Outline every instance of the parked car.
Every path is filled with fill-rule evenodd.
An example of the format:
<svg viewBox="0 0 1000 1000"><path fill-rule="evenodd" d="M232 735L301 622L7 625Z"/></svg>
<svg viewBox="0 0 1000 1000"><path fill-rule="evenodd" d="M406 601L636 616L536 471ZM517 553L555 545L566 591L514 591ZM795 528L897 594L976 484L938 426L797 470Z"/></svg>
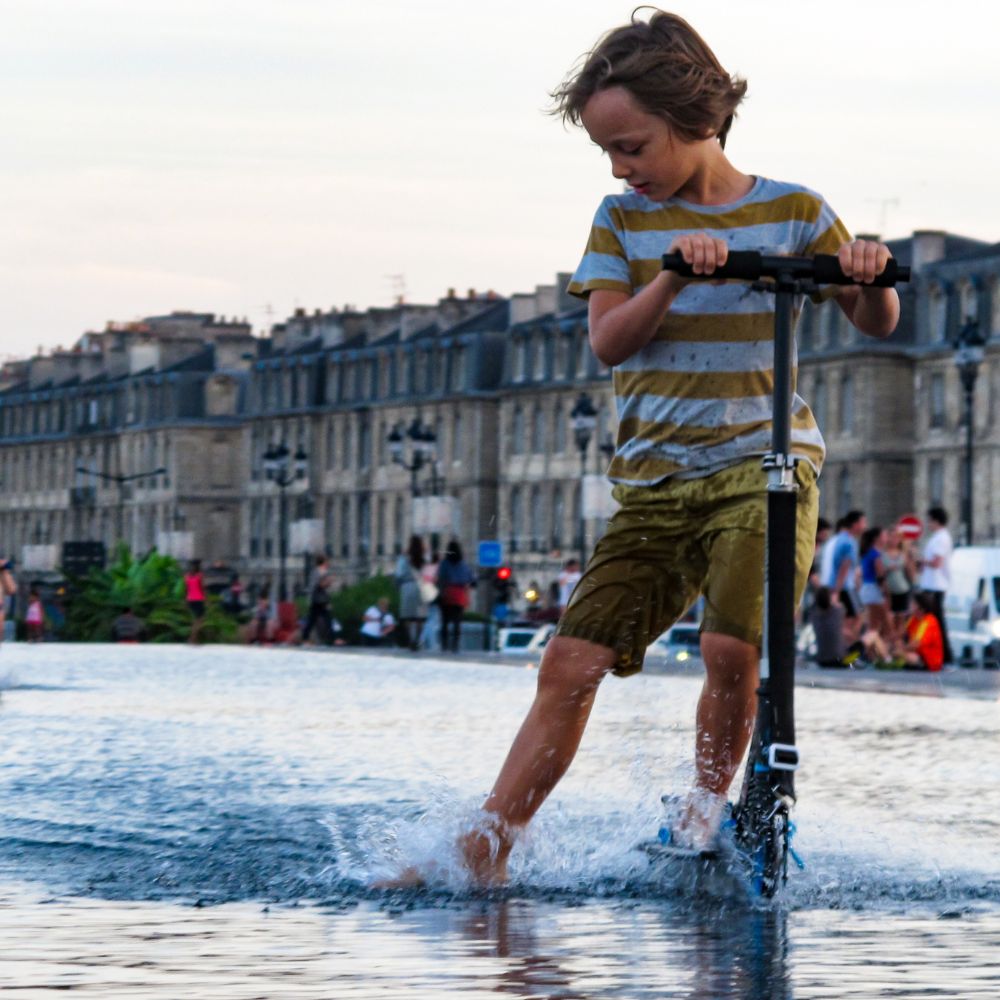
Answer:
<svg viewBox="0 0 1000 1000"><path fill-rule="evenodd" d="M530 623L526 625L515 625L499 629L498 634L498 651L503 654L517 655L532 654L539 654L549 639L555 632L555 624L547 623L540 625Z"/></svg>
<svg viewBox="0 0 1000 1000"><path fill-rule="evenodd" d="M944 610L951 644L957 658L969 665L997 667L1000 656L1000 547L986 546L957 547L951 556L950 570L951 582L945 597Z"/></svg>

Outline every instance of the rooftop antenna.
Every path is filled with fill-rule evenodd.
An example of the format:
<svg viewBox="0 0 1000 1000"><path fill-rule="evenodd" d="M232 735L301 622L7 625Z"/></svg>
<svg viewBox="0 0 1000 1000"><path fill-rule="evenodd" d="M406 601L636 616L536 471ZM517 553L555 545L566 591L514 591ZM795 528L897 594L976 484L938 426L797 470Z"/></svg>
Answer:
<svg viewBox="0 0 1000 1000"><path fill-rule="evenodd" d="M884 239L886 235L888 227L888 217L890 208L898 208L901 203L899 197L887 197L885 198L869 198L865 199L866 202L876 204L880 206L880 228L878 231L881 238Z"/></svg>
<svg viewBox="0 0 1000 1000"><path fill-rule="evenodd" d="M391 283L393 305L403 305L406 300L406 286L405 275L402 273L388 274L383 276Z"/></svg>

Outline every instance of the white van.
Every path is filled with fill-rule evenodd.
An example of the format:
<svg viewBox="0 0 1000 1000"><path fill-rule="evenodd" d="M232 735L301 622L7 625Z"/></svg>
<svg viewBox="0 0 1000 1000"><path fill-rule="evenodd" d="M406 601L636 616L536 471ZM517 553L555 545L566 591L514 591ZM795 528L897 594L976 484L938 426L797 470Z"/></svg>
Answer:
<svg viewBox="0 0 1000 1000"><path fill-rule="evenodd" d="M981 665L996 666L997 654L1000 650L1000 547L987 546L956 547L951 558L950 571L951 582L945 597L945 614L950 640L956 659L962 659L965 647L970 647L975 660Z"/></svg>

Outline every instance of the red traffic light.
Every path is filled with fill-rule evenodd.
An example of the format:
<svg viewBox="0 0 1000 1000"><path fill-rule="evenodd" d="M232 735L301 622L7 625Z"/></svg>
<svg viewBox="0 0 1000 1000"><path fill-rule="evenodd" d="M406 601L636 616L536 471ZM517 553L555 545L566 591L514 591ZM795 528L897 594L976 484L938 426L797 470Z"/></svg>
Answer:
<svg viewBox="0 0 1000 1000"><path fill-rule="evenodd" d="M509 580L512 572L510 566L500 566L496 572L496 578L499 580Z"/></svg>

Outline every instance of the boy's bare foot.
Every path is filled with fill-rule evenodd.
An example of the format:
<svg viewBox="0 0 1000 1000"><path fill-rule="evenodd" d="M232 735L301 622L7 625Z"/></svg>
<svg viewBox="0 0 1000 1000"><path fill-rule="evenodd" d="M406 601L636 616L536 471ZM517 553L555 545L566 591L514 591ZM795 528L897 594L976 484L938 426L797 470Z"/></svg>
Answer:
<svg viewBox="0 0 1000 1000"><path fill-rule="evenodd" d="M497 820L487 829L480 827L476 828L463 835L457 842L465 867L473 882L482 887L500 886L506 884L508 878L507 869L507 860L513 844L513 837L505 830L501 821Z"/></svg>
<svg viewBox="0 0 1000 1000"><path fill-rule="evenodd" d="M677 823L672 833L674 844L700 851L712 849L716 843L726 802L726 794L714 793L704 789L695 788L685 797Z"/></svg>
<svg viewBox="0 0 1000 1000"><path fill-rule="evenodd" d="M507 882L507 861L514 839L511 829L497 817L493 816L482 821L459 838L456 845L463 865L471 880L476 886L483 888L502 886ZM372 883L371 888L378 890L409 889L425 887L435 866L431 865L426 869L411 866L403 870L399 875Z"/></svg>

